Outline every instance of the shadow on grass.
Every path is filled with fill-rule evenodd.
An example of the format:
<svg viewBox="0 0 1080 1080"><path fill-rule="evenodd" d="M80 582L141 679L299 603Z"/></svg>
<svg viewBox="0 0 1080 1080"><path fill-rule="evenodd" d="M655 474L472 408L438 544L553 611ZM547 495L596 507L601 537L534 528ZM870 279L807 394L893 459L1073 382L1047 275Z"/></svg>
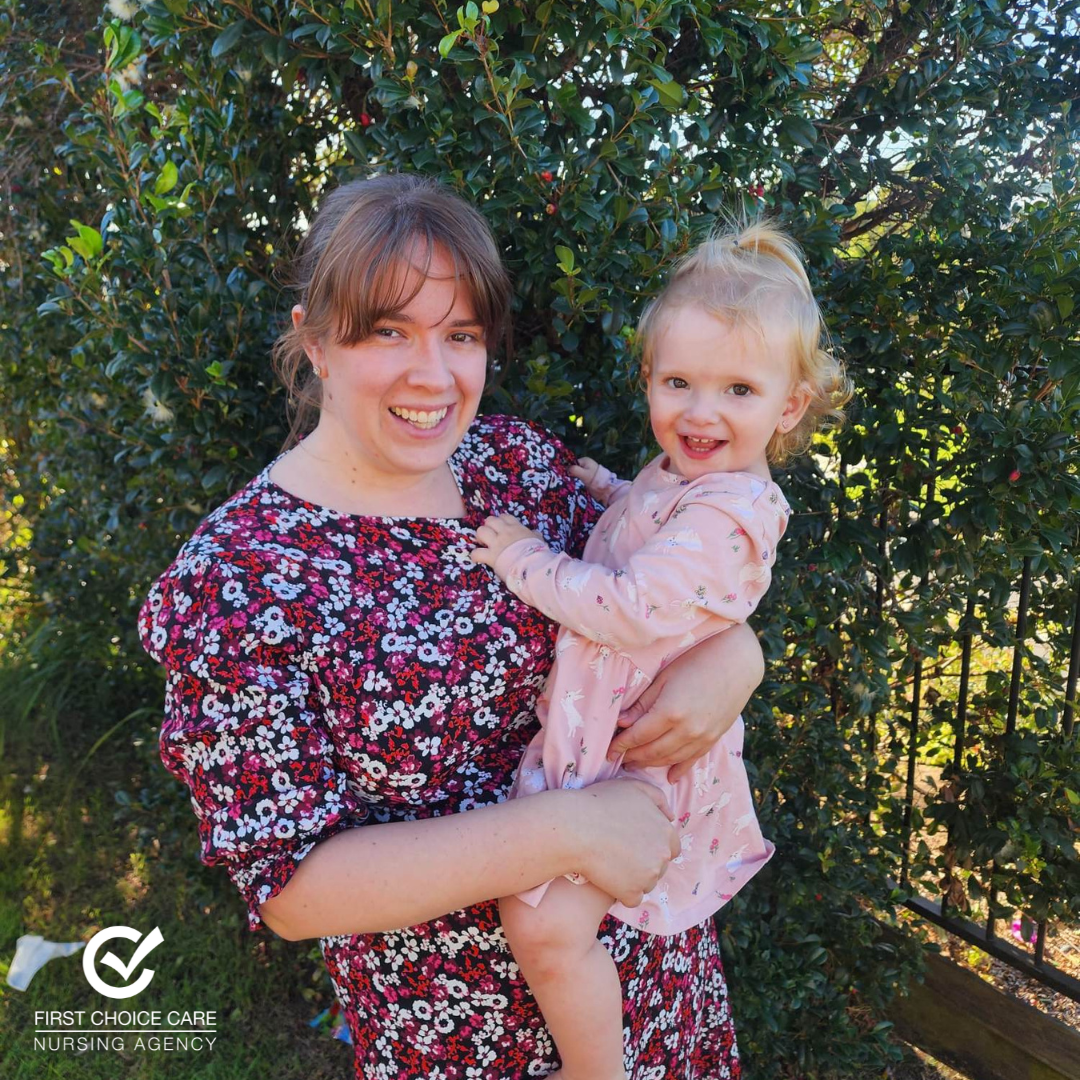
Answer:
<svg viewBox="0 0 1080 1080"><path fill-rule="evenodd" d="M41 1077L229 1080L273 1076L328 1080L351 1076L351 1053L346 1046L308 1028L306 1021L331 1002L330 986L313 945L286 943L265 932L249 933L242 905L223 872L207 870L198 863L195 823L185 793L158 765L153 734L134 738L127 732L96 753L86 768L9 744L0 785L0 976L5 975L20 934L35 933L54 941L85 940L102 927L124 923L145 934L158 925L165 939L146 963L156 971L150 987L133 999L111 1000L96 993L85 981L79 956L48 962L23 994L0 982L0 1074L7 1080L37 1080ZM216 1011L216 1040L212 1050L134 1050L131 1034L124 1050L51 1051L35 1047L35 1012L46 1010L103 1010Z"/></svg>

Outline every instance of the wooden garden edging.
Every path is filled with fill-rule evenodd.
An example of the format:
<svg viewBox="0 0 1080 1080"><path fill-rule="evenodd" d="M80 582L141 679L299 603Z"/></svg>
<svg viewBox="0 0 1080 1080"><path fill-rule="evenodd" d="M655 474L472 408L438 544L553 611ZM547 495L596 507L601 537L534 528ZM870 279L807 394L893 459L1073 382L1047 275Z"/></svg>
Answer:
<svg viewBox="0 0 1080 1080"><path fill-rule="evenodd" d="M898 999L891 1012L897 1035L973 1080L1080 1080L1080 1032L999 991L969 971L935 954L927 955L925 983L912 986L909 996Z"/></svg>

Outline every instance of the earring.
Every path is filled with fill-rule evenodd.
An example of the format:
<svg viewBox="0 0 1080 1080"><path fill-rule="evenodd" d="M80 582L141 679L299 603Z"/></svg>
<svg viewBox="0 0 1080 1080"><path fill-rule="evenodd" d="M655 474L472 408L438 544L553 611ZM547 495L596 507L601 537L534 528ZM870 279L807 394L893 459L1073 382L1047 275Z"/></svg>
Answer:
<svg viewBox="0 0 1080 1080"><path fill-rule="evenodd" d="M323 370L318 366L313 364L312 368L315 374L319 379L323 378Z"/></svg>

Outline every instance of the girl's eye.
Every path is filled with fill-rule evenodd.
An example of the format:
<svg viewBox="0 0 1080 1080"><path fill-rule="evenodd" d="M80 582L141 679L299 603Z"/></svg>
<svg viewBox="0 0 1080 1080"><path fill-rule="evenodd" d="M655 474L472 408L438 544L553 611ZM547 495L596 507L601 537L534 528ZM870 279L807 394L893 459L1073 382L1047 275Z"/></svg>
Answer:
<svg viewBox="0 0 1080 1080"><path fill-rule="evenodd" d="M679 377L669 377L667 380L668 385L672 388L677 389L682 389L687 388L689 384L686 380Z"/></svg>
<svg viewBox="0 0 1080 1080"><path fill-rule="evenodd" d="M479 336L471 332L461 331L451 334L451 340L457 343L479 342Z"/></svg>
<svg viewBox="0 0 1080 1080"><path fill-rule="evenodd" d="M731 392L736 396L746 396L752 393L751 388L745 384L736 384L731 387Z"/></svg>

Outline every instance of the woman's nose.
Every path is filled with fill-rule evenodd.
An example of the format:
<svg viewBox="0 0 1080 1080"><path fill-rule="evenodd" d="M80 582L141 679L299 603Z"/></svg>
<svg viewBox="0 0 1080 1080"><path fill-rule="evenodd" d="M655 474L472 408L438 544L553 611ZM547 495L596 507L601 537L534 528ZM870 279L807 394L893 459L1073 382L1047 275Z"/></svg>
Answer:
<svg viewBox="0 0 1080 1080"><path fill-rule="evenodd" d="M420 338L408 370L407 381L412 385L434 390L443 390L453 386L454 378L449 363L449 359L440 340Z"/></svg>

